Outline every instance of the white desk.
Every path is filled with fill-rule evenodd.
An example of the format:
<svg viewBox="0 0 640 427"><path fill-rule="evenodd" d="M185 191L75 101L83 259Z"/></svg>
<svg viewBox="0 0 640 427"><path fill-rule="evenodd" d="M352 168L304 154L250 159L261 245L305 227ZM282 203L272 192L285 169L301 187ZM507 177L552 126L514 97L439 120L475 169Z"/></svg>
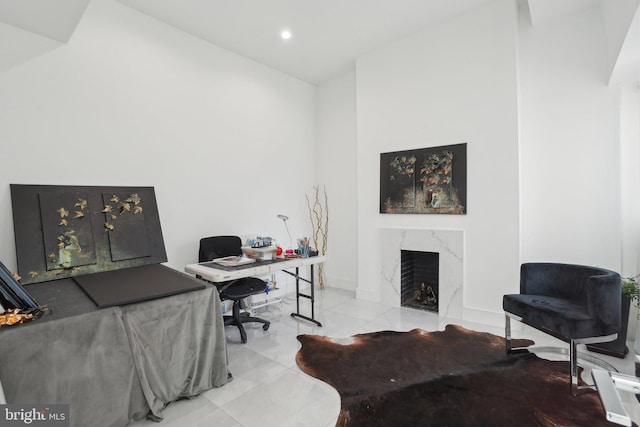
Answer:
<svg viewBox="0 0 640 427"><path fill-rule="evenodd" d="M212 282L225 282L246 277L272 274L281 271L295 277L296 281L296 312L291 314L292 317L298 317L312 322L322 327L321 323L314 318L314 266L326 261L325 255L306 258L278 259L271 261L257 261L251 264L242 265L235 267L225 267L212 262L207 262L187 265L185 268L186 273L194 274ZM311 301L311 317L300 314L300 297L306 298ZM310 278L309 280L299 275L299 268L307 266L310 268ZM310 294L304 294L300 292L300 282L301 280L310 284ZM289 269L295 269L295 273L290 272Z"/></svg>

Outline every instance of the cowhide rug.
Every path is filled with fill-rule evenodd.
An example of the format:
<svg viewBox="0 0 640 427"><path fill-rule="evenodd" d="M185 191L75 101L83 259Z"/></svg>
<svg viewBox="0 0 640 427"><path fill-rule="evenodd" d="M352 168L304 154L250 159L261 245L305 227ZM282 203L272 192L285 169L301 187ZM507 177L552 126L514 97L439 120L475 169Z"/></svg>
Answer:
<svg viewBox="0 0 640 427"><path fill-rule="evenodd" d="M316 335L299 335L298 340L303 344L296 357L297 364L304 372L333 386L340 393L341 405L337 426L519 426L612 426L607 420L596 392L576 397L570 395L568 362L543 360L534 354L506 355L504 338L492 334L477 332L449 324L444 331L428 332L418 329L407 332L387 331L356 335L347 343ZM531 340L514 340L517 346L533 345Z"/></svg>

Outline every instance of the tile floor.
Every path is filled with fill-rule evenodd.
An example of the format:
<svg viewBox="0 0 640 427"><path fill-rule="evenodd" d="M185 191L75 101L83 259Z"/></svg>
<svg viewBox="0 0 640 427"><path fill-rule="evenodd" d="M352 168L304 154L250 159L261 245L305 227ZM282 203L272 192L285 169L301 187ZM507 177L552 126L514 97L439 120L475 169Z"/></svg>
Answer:
<svg viewBox="0 0 640 427"><path fill-rule="evenodd" d="M271 321L270 329L264 332L260 324L247 324L248 343L242 344L236 327L226 327L230 371L234 377L233 381L219 388L210 390L195 399L174 402L163 411L164 419L160 424L146 420L130 423L134 427L154 426L159 427L212 426L237 427L279 427L296 426L315 427L334 426L338 415L340 403L338 394L332 387L301 372L294 361L299 345L296 336L300 334L326 335L335 338L347 337L355 334L386 330L406 331L416 328L428 330L441 330L450 322L472 329L503 335L503 327L478 324L459 320L439 320L437 314L406 308L394 308L383 304L357 300L353 292L329 288L316 291L315 316L324 326L319 327L310 322L289 316L296 308L294 296L287 296L282 303L259 309L257 315ZM518 338L529 338L541 345L564 345L563 343L526 326L519 330L514 325L513 337ZM615 366L622 373L633 374L633 363L629 354L624 360L597 355ZM627 409L636 423L640 420L640 405L630 393L624 393ZM301 313L309 314L309 301L301 301Z"/></svg>

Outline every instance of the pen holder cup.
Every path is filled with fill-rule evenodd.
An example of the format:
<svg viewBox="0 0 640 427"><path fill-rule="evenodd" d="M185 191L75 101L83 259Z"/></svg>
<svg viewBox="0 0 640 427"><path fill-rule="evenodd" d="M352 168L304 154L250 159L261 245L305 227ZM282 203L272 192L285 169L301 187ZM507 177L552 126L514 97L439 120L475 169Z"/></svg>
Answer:
<svg viewBox="0 0 640 427"><path fill-rule="evenodd" d="M301 256L304 258L308 258L309 256L309 245L301 244L300 244L298 249L299 251L300 256Z"/></svg>

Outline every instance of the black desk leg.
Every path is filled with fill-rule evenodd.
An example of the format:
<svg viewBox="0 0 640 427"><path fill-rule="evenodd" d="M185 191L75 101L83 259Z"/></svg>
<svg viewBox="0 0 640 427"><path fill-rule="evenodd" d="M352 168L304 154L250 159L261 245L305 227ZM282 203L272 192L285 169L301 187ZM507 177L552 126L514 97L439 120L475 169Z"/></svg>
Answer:
<svg viewBox="0 0 640 427"><path fill-rule="evenodd" d="M297 317L313 322L322 328L322 324L313 317L315 316L314 309L315 296L314 285L314 266L313 263L310 267L311 278L308 280L300 277L299 272L299 267L296 267L296 271L295 275L289 272L284 271L296 278L296 312L291 314L292 317ZM299 298L302 297L307 298L311 300L311 317L303 316L305 315L300 314L300 309ZM311 294L309 295L304 294L300 293L300 280L303 280L310 284L311 288Z"/></svg>
<svg viewBox="0 0 640 427"><path fill-rule="evenodd" d="M310 265L311 283L311 318L313 319L315 318L314 313L314 301L315 303L314 290L315 286L314 285L314 264Z"/></svg>
<svg viewBox="0 0 640 427"><path fill-rule="evenodd" d="M300 313L300 307L299 298L300 294L299 279L299 269L297 266L295 270L296 288L296 313Z"/></svg>

